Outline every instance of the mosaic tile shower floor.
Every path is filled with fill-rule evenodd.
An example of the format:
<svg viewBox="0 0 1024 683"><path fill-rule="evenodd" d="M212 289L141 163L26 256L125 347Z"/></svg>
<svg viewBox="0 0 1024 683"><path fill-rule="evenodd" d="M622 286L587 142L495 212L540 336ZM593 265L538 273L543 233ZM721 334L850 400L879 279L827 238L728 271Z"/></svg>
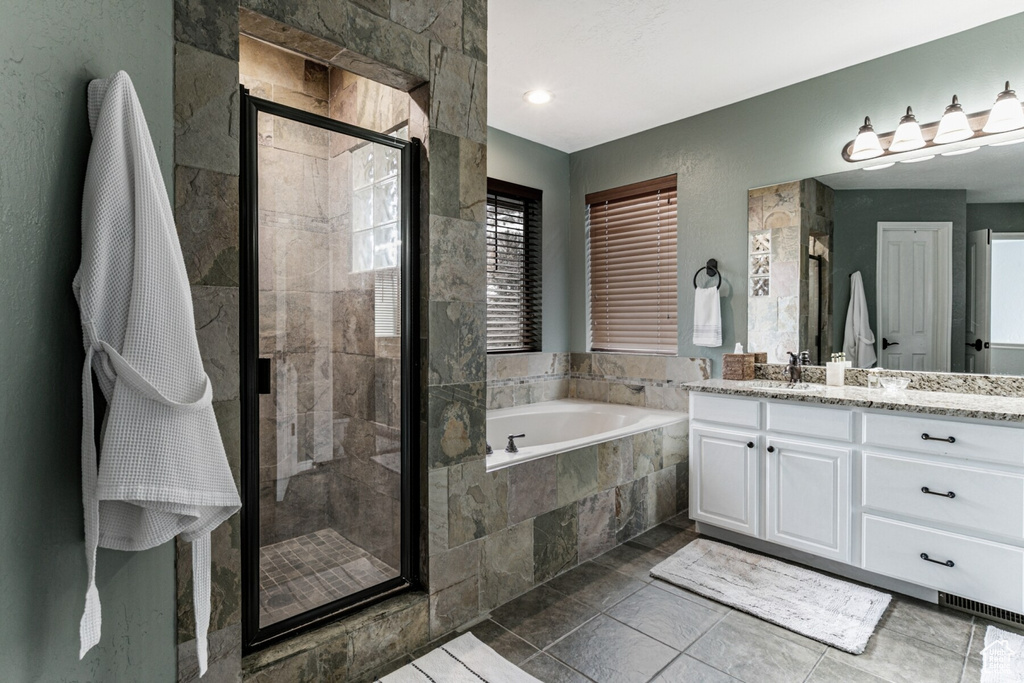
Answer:
<svg viewBox="0 0 1024 683"><path fill-rule="evenodd" d="M260 625L266 626L361 590L399 575L399 571L353 543L333 529L327 528L315 532L262 547L260 561Z"/></svg>

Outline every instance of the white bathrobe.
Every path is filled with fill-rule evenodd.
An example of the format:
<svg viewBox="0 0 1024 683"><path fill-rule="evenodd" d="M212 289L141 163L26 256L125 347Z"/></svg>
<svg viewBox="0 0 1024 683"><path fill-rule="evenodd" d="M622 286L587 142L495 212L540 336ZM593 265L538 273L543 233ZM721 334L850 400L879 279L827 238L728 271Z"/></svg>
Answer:
<svg viewBox="0 0 1024 683"><path fill-rule="evenodd" d="M869 320L869 312L861 274L859 271L852 274L850 280L850 301L846 321L843 350L854 368L871 368L877 360L875 349L875 337L870 327Z"/></svg>
<svg viewBox="0 0 1024 683"><path fill-rule="evenodd" d="M200 358L188 280L167 194L142 110L129 76L121 71L109 79L91 81L88 93L88 115L93 138L85 180L82 215L82 262L72 285L80 308L86 357L83 372L82 484L88 587L80 629L81 657L100 640L101 610L95 579L96 547L137 551L161 545L179 534L192 545L197 651L201 674L206 670L206 640L210 611L210 532L241 507L212 408L212 388ZM93 371L108 403L98 466L94 430Z"/></svg>

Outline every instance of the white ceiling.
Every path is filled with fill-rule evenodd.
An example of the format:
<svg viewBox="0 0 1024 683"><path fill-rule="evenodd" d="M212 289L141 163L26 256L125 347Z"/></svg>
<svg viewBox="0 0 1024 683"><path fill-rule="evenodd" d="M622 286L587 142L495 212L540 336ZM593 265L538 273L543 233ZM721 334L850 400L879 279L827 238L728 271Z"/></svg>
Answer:
<svg viewBox="0 0 1024 683"><path fill-rule="evenodd" d="M488 0L488 125L569 153L713 109L1021 12L1020 0L598 0ZM544 106L526 104L522 93L537 88L552 90L556 100Z"/></svg>

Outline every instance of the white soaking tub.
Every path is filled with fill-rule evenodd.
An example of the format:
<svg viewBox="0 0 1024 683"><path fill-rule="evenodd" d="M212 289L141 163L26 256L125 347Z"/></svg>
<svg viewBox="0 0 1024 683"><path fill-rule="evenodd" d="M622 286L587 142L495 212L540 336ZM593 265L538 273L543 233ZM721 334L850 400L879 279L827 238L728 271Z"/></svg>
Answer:
<svg viewBox="0 0 1024 683"><path fill-rule="evenodd" d="M487 456L487 469L491 470L553 454L569 451L680 422L686 418L685 413L571 399L560 399L516 407L487 411L487 440L494 454ZM508 436L514 434L526 434L521 438L515 439L518 453L505 452Z"/></svg>

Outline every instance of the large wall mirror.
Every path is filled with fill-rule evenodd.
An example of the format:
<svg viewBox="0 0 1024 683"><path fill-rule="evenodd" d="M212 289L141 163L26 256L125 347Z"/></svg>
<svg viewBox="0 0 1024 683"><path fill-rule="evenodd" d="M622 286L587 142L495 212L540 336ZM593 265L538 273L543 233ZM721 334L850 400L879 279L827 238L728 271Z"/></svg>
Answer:
<svg viewBox="0 0 1024 683"><path fill-rule="evenodd" d="M1024 144L983 147L970 153L931 158L917 163L897 163L873 170L857 169L748 191L748 346L751 351L767 351L770 362L786 362L788 352L807 351L816 365L845 350L854 366L904 370L1024 375Z"/></svg>

